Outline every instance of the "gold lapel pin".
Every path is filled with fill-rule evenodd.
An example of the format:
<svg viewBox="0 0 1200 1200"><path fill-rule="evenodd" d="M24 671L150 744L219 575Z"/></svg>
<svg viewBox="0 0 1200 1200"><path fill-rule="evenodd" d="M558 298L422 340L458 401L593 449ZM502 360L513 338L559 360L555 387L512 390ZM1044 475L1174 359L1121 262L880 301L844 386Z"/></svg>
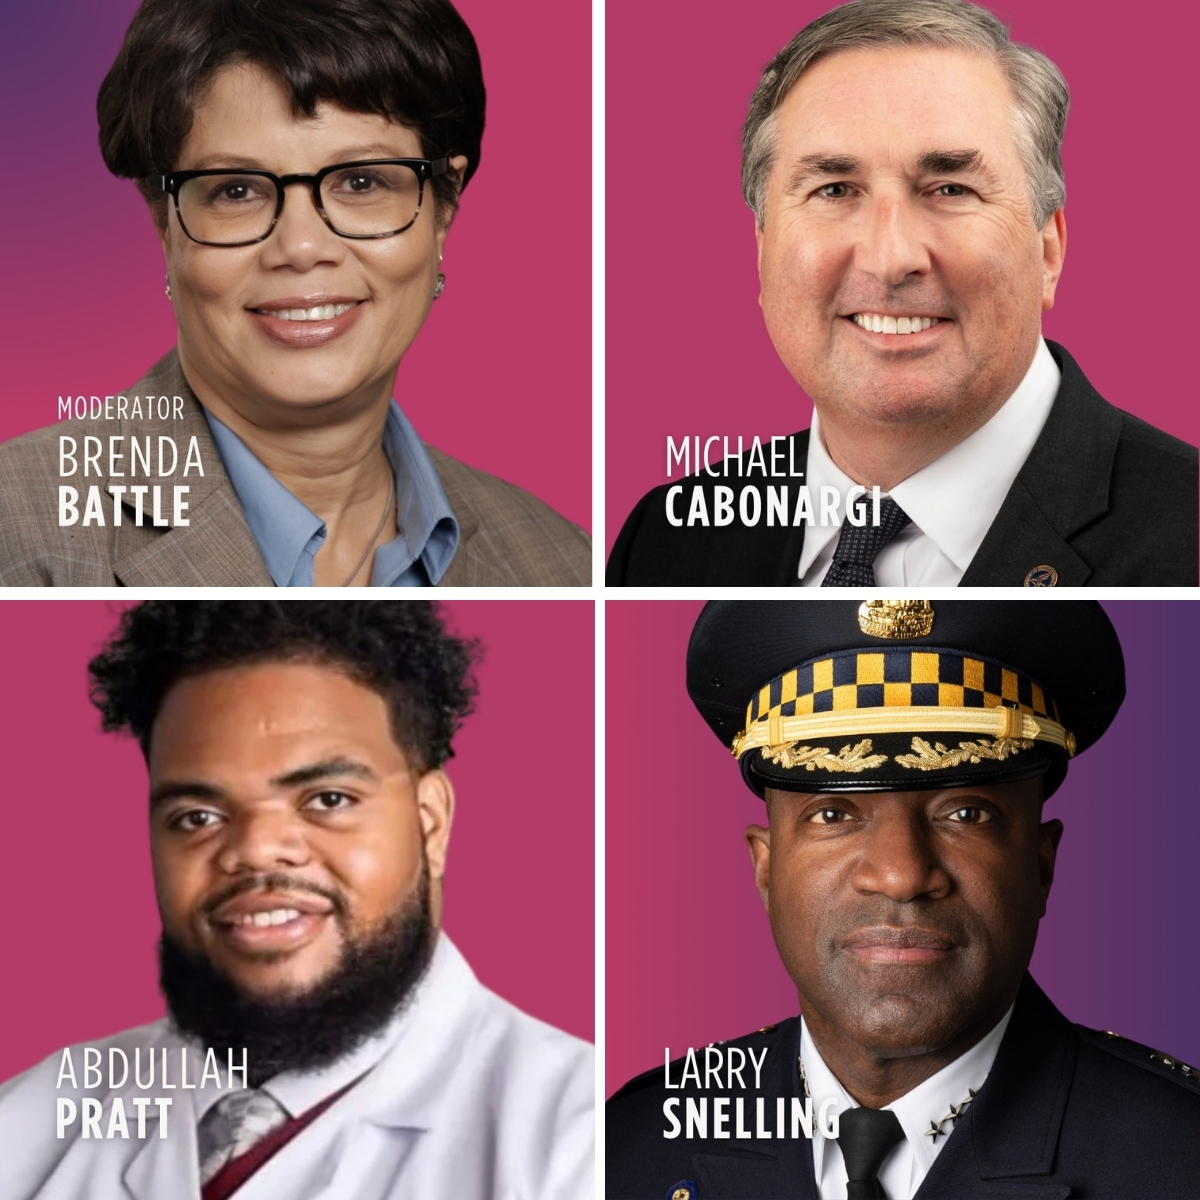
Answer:
<svg viewBox="0 0 1200 1200"><path fill-rule="evenodd" d="M1058 575L1056 569L1051 566L1043 564L1033 568L1025 575L1023 587L1053 587L1057 585Z"/></svg>

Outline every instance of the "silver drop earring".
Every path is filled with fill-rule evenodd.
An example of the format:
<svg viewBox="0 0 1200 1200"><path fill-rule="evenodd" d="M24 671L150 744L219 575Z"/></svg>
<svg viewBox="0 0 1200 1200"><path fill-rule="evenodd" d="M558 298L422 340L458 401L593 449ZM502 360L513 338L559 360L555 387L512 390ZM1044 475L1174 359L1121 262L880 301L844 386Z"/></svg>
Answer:
<svg viewBox="0 0 1200 1200"><path fill-rule="evenodd" d="M445 274L438 272L436 285L433 297L434 300L438 299L443 294L445 283Z"/></svg>
<svg viewBox="0 0 1200 1200"><path fill-rule="evenodd" d="M172 300L172 297L169 276L169 272L166 277L166 281L165 294L168 300Z"/></svg>

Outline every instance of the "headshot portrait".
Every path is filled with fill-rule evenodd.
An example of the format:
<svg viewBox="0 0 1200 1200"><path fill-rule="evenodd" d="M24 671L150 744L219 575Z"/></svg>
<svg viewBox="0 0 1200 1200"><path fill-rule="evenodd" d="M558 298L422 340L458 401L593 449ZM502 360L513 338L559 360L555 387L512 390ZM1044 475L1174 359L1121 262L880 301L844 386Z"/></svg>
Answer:
<svg viewBox="0 0 1200 1200"><path fill-rule="evenodd" d="M589 21L587 7L520 0L504 14L469 0L149 0L51 1L6 38L14 89L31 71L68 80L36 119L4 134L8 155L26 161L56 144L60 198L17 205L24 273L55 281L59 321L51 338L34 299L10 331L12 371L0 433L0 586L585 586L590 584ZM554 163L555 204L536 204L529 146L532 131ZM553 273L537 256L554 245Z"/></svg>
<svg viewBox="0 0 1200 1200"><path fill-rule="evenodd" d="M1193 1197L1200 1160L1200 1047L1192 1012L1199 968L1186 954L1194 909L1188 864L1197 828L1187 754L1190 677L1175 665L1196 659L1194 602L830 601L615 602L606 625L608 758L606 778L606 1195L616 1198L920 1197L1047 1196ZM644 737L645 698L654 696L654 736ZM637 836L641 830L671 830L668 858L659 838Z"/></svg>
<svg viewBox="0 0 1200 1200"><path fill-rule="evenodd" d="M1197 422L1186 353L1140 345L1112 325L1112 297L1121 293L1183 296L1173 256L1195 242L1164 200L1161 241L1148 242L1120 158L1170 160L1184 132L1176 115L1189 69L1156 25L1103 21L1082 4L975 4L957 0L852 0L840 5L763 3L732 26L690 21L677 4L612 5L609 70L624 82L608 126L610 146L626 143L646 110L686 102L686 119L673 123L672 156L697 167L704 186L688 188L671 223L648 223L610 200L607 404L607 582L614 585L937 586L1197 585ZM1194 14L1178 4L1163 10L1194 28Z"/></svg>
<svg viewBox="0 0 1200 1200"><path fill-rule="evenodd" d="M511 749L531 708L565 669L588 690L577 708L591 716L592 605L573 602L438 606L422 601L271 602L157 601L122 609L72 603L20 606L4 635L28 699L5 723L10 753L39 750L21 776L44 784L9 845L27 847L4 880L10 910L28 913L10 924L10 977L25 980L5 1012L10 1029L0 1069L0 1139L6 1200L226 1200L390 1200L434 1196L561 1198L592 1195L594 1171L593 787L589 752L546 750L540 766L571 780L548 794L529 788ZM71 626L37 669L26 644L55 621ZM53 692L55 746L32 716ZM27 900L34 890L54 893L34 917ZM52 752L65 765L48 784L44 765Z"/></svg>

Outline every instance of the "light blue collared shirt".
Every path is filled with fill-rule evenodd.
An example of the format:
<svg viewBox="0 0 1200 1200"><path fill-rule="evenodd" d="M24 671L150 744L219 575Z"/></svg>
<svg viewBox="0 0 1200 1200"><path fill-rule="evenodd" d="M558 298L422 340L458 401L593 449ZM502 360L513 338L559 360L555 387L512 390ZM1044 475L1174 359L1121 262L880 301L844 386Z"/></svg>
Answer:
<svg viewBox="0 0 1200 1200"><path fill-rule="evenodd" d="M410 422L393 399L383 433L383 445L395 478L398 537L376 549L369 586L413 587L437 584L448 568L459 544L459 529L433 465ZM327 536L326 523L287 490L235 433L205 409L205 415L216 446L268 570L277 586L299 587L314 586L314 558Z"/></svg>

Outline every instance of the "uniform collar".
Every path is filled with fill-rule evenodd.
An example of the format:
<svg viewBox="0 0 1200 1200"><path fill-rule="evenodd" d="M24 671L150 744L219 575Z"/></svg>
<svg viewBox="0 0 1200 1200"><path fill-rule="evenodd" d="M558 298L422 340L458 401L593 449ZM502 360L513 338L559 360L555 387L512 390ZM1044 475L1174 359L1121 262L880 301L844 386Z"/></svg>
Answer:
<svg viewBox="0 0 1200 1200"><path fill-rule="evenodd" d="M901 1097L885 1106L885 1110L894 1112L904 1131L906 1140L911 1147L922 1177L927 1173L956 1123L945 1119L960 1109L973 1092L979 1093L990 1071L1014 1011L1011 1006L996 1026L969 1050ZM858 1106L824 1061L816 1047L806 1023L802 1019L800 1055L814 1111L813 1142L816 1179L821 1180L827 1139L821 1133L816 1118L822 1101L828 1098L837 1099L836 1112ZM942 1135L934 1139L929 1132L935 1124L943 1130Z"/></svg>
<svg viewBox="0 0 1200 1200"><path fill-rule="evenodd" d="M459 543L459 527L432 463L411 424L393 399L389 408L382 441L394 474L398 536L376 551L370 586L438 583L448 568ZM283 486L233 431L205 409L212 437L275 586L313 586L313 559L327 536L326 524Z"/></svg>
<svg viewBox="0 0 1200 1200"><path fill-rule="evenodd" d="M1044 339L1040 338L1032 361L1018 388L983 427L887 492L920 529L962 572L969 566L1050 415L1061 381L1061 372ZM814 511L819 511L820 486L834 486L843 499L854 483L830 458L821 436L819 414L813 413L805 481L813 498ZM815 525L806 530L798 575L802 578L826 544L836 536L841 526Z"/></svg>

